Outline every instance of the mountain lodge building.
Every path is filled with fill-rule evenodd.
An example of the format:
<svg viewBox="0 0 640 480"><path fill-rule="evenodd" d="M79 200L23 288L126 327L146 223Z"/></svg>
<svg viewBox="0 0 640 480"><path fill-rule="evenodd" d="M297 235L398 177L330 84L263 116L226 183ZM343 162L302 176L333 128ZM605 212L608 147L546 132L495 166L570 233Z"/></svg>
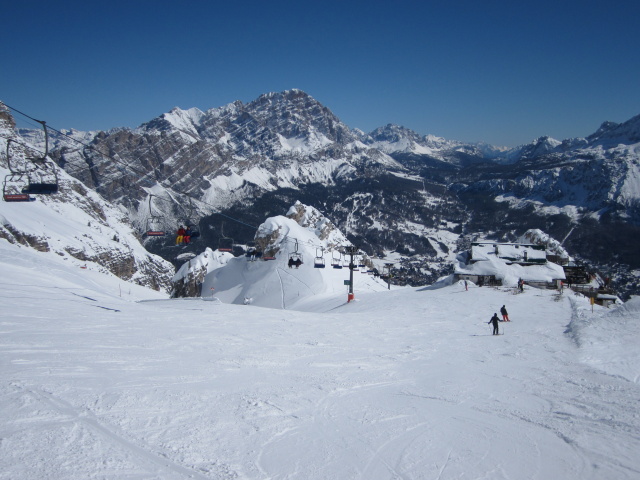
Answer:
<svg viewBox="0 0 640 480"><path fill-rule="evenodd" d="M461 256L458 266L454 272L455 280L468 280L480 286L485 285L497 286L505 284L515 286L520 278L528 284L543 287L554 287L567 278L561 266L548 260L545 246L533 244L507 243L488 242L473 242L470 250Z"/></svg>

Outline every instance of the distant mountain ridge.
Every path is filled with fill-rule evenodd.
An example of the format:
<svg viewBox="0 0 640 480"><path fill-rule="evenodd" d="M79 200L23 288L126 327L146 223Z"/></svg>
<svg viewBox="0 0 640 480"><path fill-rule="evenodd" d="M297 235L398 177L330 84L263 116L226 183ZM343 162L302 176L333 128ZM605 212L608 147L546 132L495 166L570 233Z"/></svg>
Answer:
<svg viewBox="0 0 640 480"><path fill-rule="evenodd" d="M540 137L529 144L507 150L483 144L468 144L431 135L420 135L405 127L390 124L366 134L345 125L329 110L303 91L294 89L263 95L246 105L239 101L204 112L196 108L184 110L177 107L135 129L115 129L95 134L91 143L99 150L101 146L146 175L132 175L114 166L112 160L88 151L82 151L58 140L59 147L54 153L61 164L81 162L100 173L91 180L84 171L84 180L111 199L117 201L119 196L134 200L131 210L134 222L145 223L144 199L153 185L160 181L216 207L229 207L243 198L279 188L294 187L315 182L331 183L340 178L354 179L368 169L377 169L421 175L422 166L440 166L441 161L458 169L479 165L486 171L494 165L516 164L536 159L542 164L602 158L630 159L631 165L608 191L616 190L621 180L628 185L624 190L624 202L639 198L640 191L633 189L626 179L635 175L633 161L639 157L635 144L640 142L640 115L620 124L605 121L598 131L586 137L560 141L549 137ZM123 176L128 177L131 189L125 195L121 187ZM74 131L69 136L86 140L87 133ZM601 199L591 198L605 204L612 199L607 193ZM567 202L573 197L567 192Z"/></svg>
<svg viewBox="0 0 640 480"><path fill-rule="evenodd" d="M214 243L224 221L215 212L230 214L253 226L299 199L323 211L349 236L373 252L398 251L407 256L419 254L428 260L429 267L420 267L423 276L435 277L466 232L481 231L503 238L513 238L531 228L540 228L562 239L569 234L566 247L588 251L587 257L606 266L624 262L640 267L640 258L626 249L627 241L617 246L625 252L614 254L602 244L606 231L601 221L613 222L622 236L633 236L640 225L640 144L640 115L620 124L605 121L597 131L583 138L557 140L543 136L530 143L509 150L484 144L469 144L415 132L399 125L385 125L368 134L346 126L327 108L305 92L296 89L265 94L246 104L239 101L205 111L176 108L134 129L113 129L107 132L64 132L92 146L84 149L62 137L53 138L52 156L62 167L124 209L141 232L152 212L162 215L170 229L179 223L196 218L210 226ZM21 132L36 143L38 132ZM234 229L233 222L225 222L227 235ZM234 232L237 237L250 235L247 229Z"/></svg>

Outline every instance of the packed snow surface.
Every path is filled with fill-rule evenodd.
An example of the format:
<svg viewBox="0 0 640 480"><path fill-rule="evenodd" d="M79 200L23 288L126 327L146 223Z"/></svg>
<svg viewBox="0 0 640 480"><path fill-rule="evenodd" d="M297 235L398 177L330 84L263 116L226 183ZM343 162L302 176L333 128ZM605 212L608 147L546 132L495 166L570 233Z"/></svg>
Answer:
<svg viewBox="0 0 640 480"><path fill-rule="evenodd" d="M356 293L356 300L347 304L344 287L305 298L304 311L223 303L214 298L170 300L162 295L90 269L82 269L53 253L41 253L0 240L0 268L3 273L0 327L0 479L363 479L636 479L640 477L639 329L640 303L635 300L611 309L594 308L574 294L532 289L516 295L513 289L468 288L456 283L444 288L407 288ZM492 336L488 320L505 304L513 321L499 324L502 335ZM281 276L312 274L311 261ZM299 281L279 283L283 290Z"/></svg>

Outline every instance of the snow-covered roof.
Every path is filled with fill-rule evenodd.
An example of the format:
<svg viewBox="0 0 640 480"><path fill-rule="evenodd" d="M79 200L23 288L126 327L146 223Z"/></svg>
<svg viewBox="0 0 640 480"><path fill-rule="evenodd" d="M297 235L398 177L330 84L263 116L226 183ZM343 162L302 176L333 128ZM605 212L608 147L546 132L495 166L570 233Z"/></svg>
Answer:
<svg viewBox="0 0 640 480"><path fill-rule="evenodd" d="M542 258L540 254L544 255L544 250L540 250L538 246L528 245L519 245L518 249L515 244L482 243L472 245L473 262L465 264L462 260L454 271L456 275L479 275L494 276L502 281L503 285L517 285L519 278L531 282L552 282L559 279L565 279L565 273L561 266L548 261L538 263L534 260ZM512 260L517 253L523 258L523 251L527 251L533 260L530 264L524 261L520 262ZM498 249L498 255L495 254L496 245Z"/></svg>
<svg viewBox="0 0 640 480"><path fill-rule="evenodd" d="M514 262L529 263L546 263L546 250L544 246L528 244L483 242L472 244L471 251L471 255L472 261L480 261L487 260L492 256L496 256L502 259Z"/></svg>

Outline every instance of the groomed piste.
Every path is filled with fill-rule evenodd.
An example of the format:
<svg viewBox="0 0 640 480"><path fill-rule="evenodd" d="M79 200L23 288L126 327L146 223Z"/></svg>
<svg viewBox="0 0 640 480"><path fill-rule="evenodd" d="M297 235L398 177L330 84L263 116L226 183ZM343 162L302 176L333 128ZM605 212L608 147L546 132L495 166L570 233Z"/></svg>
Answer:
<svg viewBox="0 0 640 480"><path fill-rule="evenodd" d="M524 479L635 479L640 468L638 360L638 301L610 309L594 308L578 296L528 288L517 296L510 290L452 284L441 289L413 288L357 292L356 300L347 304L343 285L305 298L298 311L294 302L266 307L233 304L200 299L174 299L96 271L80 268L52 252L41 253L0 240L0 268L3 272L0 359L0 478L21 479L188 479L318 479L461 478ZM492 337L488 319L505 303L513 322L500 324L501 335ZM276 283L277 275L262 280ZM282 291L281 285L264 287Z"/></svg>

